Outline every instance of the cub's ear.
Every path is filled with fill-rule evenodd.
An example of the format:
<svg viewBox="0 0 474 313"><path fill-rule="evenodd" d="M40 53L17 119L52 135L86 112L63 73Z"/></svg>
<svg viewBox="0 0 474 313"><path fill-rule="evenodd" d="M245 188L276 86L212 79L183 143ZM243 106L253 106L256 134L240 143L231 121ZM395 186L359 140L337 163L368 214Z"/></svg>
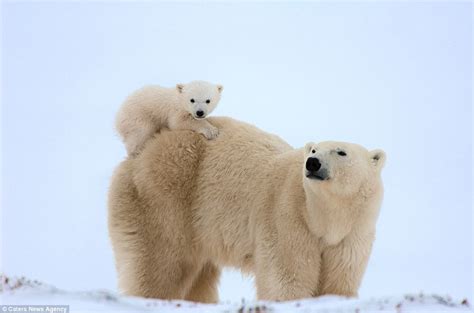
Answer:
<svg viewBox="0 0 474 313"><path fill-rule="evenodd" d="M386 155L384 151L380 149L377 149L370 152L370 156L372 164L378 168L378 169L382 169L385 163L386 157Z"/></svg>
<svg viewBox="0 0 474 313"><path fill-rule="evenodd" d="M219 84L218 83L217 88L219 93L221 93L223 90L223 86Z"/></svg>
<svg viewBox="0 0 474 313"><path fill-rule="evenodd" d="M176 90L177 89L179 93L182 93L184 88L184 84L177 84L176 86Z"/></svg>
<svg viewBox="0 0 474 313"><path fill-rule="evenodd" d="M314 146L317 145L313 142L309 142L305 145L304 152L305 150L305 154L311 154Z"/></svg>

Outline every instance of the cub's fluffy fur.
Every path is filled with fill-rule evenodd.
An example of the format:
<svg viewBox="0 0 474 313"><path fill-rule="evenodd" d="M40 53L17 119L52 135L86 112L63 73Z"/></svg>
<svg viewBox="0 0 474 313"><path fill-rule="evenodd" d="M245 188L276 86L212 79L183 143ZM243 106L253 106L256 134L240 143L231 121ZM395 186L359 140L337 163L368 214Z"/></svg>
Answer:
<svg viewBox="0 0 474 313"><path fill-rule="evenodd" d="M386 156L379 149L371 152L358 145L338 142L310 143L304 148L295 150L278 137L264 132L250 125L227 118L214 118L209 120L220 129L219 137L209 142L195 133L187 131L164 132L152 139L138 157L126 160L118 166L112 180L109 196L109 230L114 250L120 289L130 295L167 299L182 299L205 302L218 302L217 287L221 267L230 266L255 274L258 299L287 300L330 294L356 296L371 250L383 191L380 174Z"/></svg>
<svg viewBox="0 0 474 313"><path fill-rule="evenodd" d="M137 155L145 144L155 133L167 128L174 130L192 130L202 134L208 139L215 139L219 130L204 119L215 109L219 101L223 87L202 81L193 81L187 84L179 84L174 88L166 88L155 85L147 86L132 93L126 100L119 111L116 118L116 128L124 142L129 155Z"/></svg>

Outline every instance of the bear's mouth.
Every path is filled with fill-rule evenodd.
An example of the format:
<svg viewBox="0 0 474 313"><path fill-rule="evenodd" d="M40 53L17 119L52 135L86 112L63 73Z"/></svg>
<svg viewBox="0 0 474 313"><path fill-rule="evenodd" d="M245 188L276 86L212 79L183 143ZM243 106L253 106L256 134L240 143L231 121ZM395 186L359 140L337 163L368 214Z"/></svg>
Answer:
<svg viewBox="0 0 474 313"><path fill-rule="evenodd" d="M306 171L306 175L305 175L308 179L321 180L321 181L328 180L329 178L328 176L324 175L322 175L322 173Z"/></svg>

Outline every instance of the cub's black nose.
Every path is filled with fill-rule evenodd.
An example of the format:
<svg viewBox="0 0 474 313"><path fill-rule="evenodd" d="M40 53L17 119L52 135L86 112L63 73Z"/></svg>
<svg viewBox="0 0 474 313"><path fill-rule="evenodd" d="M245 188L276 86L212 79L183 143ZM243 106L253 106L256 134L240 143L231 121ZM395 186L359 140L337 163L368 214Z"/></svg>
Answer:
<svg viewBox="0 0 474 313"><path fill-rule="evenodd" d="M198 111L196 111L196 115L199 117L202 117L204 115L204 111L200 110Z"/></svg>
<svg viewBox="0 0 474 313"><path fill-rule="evenodd" d="M307 159L306 164L306 169L311 172L316 172L321 168L321 164L318 158L311 157Z"/></svg>

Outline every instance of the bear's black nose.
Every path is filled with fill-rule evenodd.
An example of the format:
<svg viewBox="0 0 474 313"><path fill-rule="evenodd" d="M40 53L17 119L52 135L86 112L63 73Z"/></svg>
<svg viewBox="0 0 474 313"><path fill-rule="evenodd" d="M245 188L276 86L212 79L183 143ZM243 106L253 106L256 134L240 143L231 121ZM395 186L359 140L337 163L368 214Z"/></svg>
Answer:
<svg viewBox="0 0 474 313"><path fill-rule="evenodd" d="M321 168L321 164L318 158L311 157L307 159L306 164L306 169L311 172L316 172Z"/></svg>
<svg viewBox="0 0 474 313"><path fill-rule="evenodd" d="M202 110L198 110L197 112L196 110L196 114L198 117L202 117L204 114L204 112Z"/></svg>

